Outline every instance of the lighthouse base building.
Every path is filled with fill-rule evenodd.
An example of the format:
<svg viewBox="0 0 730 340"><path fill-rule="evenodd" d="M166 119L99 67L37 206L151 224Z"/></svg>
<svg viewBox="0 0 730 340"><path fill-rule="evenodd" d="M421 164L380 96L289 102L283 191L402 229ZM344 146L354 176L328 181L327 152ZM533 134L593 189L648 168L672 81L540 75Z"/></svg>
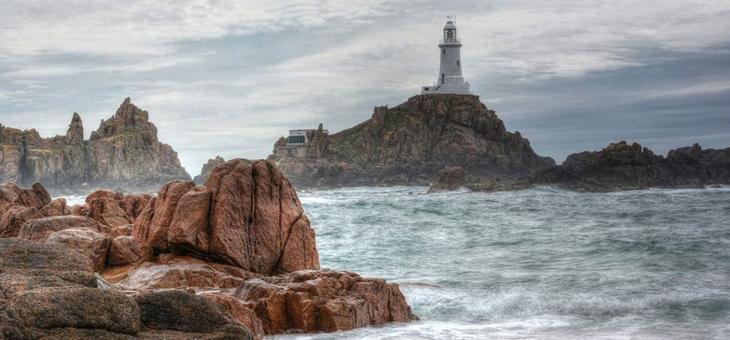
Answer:
<svg viewBox="0 0 730 340"><path fill-rule="evenodd" d="M462 45L457 36L457 30L453 20L449 19L446 24L443 30L443 39L439 45L440 53L440 68L438 80L431 86L426 86L422 87L422 94L471 94L470 88L470 84L464 80L462 73L460 50Z"/></svg>

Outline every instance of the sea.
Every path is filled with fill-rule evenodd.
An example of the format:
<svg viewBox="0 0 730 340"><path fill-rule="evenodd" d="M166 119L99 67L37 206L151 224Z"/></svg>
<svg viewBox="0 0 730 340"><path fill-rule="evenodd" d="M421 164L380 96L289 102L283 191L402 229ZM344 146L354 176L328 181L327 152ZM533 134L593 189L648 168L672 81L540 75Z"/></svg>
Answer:
<svg viewBox="0 0 730 340"><path fill-rule="evenodd" d="M399 284L419 321L326 334L275 335L272 339L730 339L730 187L672 190L659 189L601 193L581 193L546 187L506 192L470 192L466 190L426 195L427 187L359 187L324 191L300 191L299 196L314 228L322 267L356 272L365 277L383 278Z"/></svg>

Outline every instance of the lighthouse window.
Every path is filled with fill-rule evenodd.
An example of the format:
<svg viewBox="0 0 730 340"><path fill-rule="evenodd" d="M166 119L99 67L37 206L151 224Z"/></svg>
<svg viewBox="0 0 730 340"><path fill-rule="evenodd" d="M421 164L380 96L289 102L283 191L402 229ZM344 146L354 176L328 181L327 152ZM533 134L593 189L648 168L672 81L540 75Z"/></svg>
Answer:
<svg viewBox="0 0 730 340"><path fill-rule="evenodd" d="M445 54L446 50L445 52L445 49L442 49L442 54Z"/></svg>
<svg viewBox="0 0 730 340"><path fill-rule="evenodd" d="M460 62L458 59L456 62L457 66L460 66Z"/></svg>

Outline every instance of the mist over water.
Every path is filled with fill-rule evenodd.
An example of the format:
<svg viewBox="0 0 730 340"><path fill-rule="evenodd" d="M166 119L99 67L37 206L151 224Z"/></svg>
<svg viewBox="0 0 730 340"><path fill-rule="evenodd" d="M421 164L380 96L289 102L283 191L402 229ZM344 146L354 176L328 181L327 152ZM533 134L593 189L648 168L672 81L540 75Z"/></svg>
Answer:
<svg viewBox="0 0 730 340"><path fill-rule="evenodd" d="M578 193L545 187L513 192L483 193L457 192L426 195L424 187L392 187L388 188L356 188L298 193L316 231L322 267L357 272L364 276L381 277L398 283L421 321L328 334L279 336L275 338L324 339L357 338L380 339L529 339L533 338L558 339L730 339L730 188L695 190L652 190L611 193Z"/></svg>

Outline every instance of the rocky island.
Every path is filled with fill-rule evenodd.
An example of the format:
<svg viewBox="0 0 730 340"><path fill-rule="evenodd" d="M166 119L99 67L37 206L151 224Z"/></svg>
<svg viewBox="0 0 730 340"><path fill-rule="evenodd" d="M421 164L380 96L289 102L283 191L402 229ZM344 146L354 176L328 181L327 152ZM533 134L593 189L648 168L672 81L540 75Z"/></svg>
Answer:
<svg viewBox="0 0 730 340"><path fill-rule="evenodd" d="M570 154L561 165L542 170L530 180L535 184L549 184L572 190L595 192L655 188L679 188L702 187L706 185L730 184L730 148L704 150L697 144L687 147L670 150L665 157L656 154L649 149L636 143L629 144L623 141L609 145L600 151Z"/></svg>
<svg viewBox="0 0 730 340"><path fill-rule="evenodd" d="M2 215L0 246L0 338L15 339L260 339L266 334L289 332L327 332L392 322L406 322L416 319L397 285L378 279L364 278L355 273L320 269L314 233L295 191L285 176L270 162L235 159L216 166L204 184L197 186L192 181L173 181L163 186L155 197L102 190L89 194L84 205L68 207L63 199L52 200L42 185L36 184L27 190L12 184L0 185L0 211Z"/></svg>
<svg viewBox="0 0 730 340"><path fill-rule="evenodd" d="M349 129L330 135L321 129L308 131L303 144L293 143L283 137L276 142L273 153L269 158L299 187L319 187L377 185L427 185L434 180L441 170L448 167L461 167L468 176L491 178L517 179L530 176L538 171L556 165L551 158L538 156L532 149L528 140L522 137L519 132L509 132L493 110L489 110L475 95L445 94L416 95L396 107L376 107L370 119Z"/></svg>
<svg viewBox="0 0 730 340"><path fill-rule="evenodd" d="M149 113L132 104L130 99L126 98L111 118L102 121L98 129L92 132L89 140L84 140L84 128L80 115L74 112L71 122L65 135L48 138L42 138L36 130L20 130L0 125L0 183L17 183L23 186L28 186L37 182L53 192L67 192L86 193L96 188L121 188L127 191L145 191L154 190L169 180L189 180L190 176L180 164L177 154L170 146L159 141L155 125L149 121Z"/></svg>

